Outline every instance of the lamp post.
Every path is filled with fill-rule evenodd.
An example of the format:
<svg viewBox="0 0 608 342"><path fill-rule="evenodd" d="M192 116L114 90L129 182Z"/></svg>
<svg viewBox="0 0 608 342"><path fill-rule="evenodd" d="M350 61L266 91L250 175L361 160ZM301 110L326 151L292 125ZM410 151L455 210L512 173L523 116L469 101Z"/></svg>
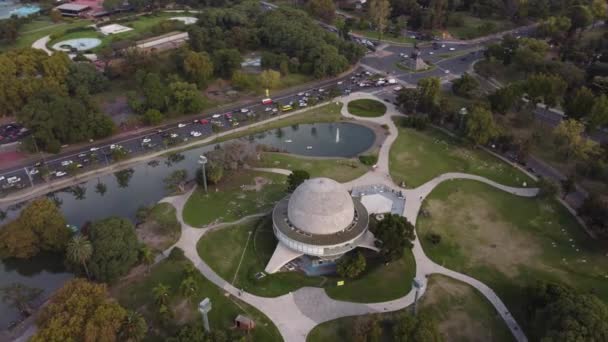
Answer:
<svg viewBox="0 0 608 342"><path fill-rule="evenodd" d="M208 160L204 155L200 155L199 158L198 163L201 164L203 176L204 186L205 191L207 194L207 185L206 174L205 165L207 164Z"/></svg>
<svg viewBox="0 0 608 342"><path fill-rule="evenodd" d="M211 302L209 298L208 298L203 299L199 304L199 310L201 313L203 317L203 321L205 330L208 332L210 331L209 321L208 318L208 313L212 310L212 306Z"/></svg>
<svg viewBox="0 0 608 342"><path fill-rule="evenodd" d="M461 130L463 130L465 126L465 121L467 114L468 116L468 111L466 107L462 107L459 111L460 117L460 121L459 125Z"/></svg>
<svg viewBox="0 0 608 342"><path fill-rule="evenodd" d="M413 308L414 315L416 315L417 307L417 303L419 296L419 292L423 290L424 289L424 285L423 282L416 278L414 278L412 282L412 286L413 286L416 292L415 291L415 296Z"/></svg>

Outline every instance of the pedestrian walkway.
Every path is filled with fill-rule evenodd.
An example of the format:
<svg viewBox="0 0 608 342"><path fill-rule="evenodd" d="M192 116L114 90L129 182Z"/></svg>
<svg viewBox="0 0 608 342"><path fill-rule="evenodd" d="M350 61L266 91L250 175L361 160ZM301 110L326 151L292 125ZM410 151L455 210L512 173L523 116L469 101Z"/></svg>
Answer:
<svg viewBox="0 0 608 342"><path fill-rule="evenodd" d="M218 275L199 257L196 246L201 237L208 231L230 225L222 224L204 229L191 227L183 221L183 209L193 190L183 195L165 198L162 202L171 203L176 209L178 219L182 227L181 239L174 245L184 250L185 254L205 277L228 293L255 307L269 317L277 327L285 341L294 342L304 342L309 332L318 324L342 317L401 310L413 304L416 294L413 289L403 297L385 302L367 304L339 301L330 298L322 288L305 287L283 296L271 298L257 296L237 289ZM346 104L350 101L363 98L378 99L370 94L355 93L345 98L342 113L345 117L387 125L389 133L378 154L377 168L354 180L343 184L350 188L378 185L396 193L402 192L406 199L402 215L415 225L422 201L442 182L459 179L476 180L517 196L530 197L537 195L538 189L509 187L479 176L462 173L445 173L414 189L403 189L392 183L389 172L389 155L390 147L395 140L398 130L390 117L399 114L393 105L387 103L387 112L384 116L376 118L362 118L353 116L348 113ZM412 251L416 262L416 277L423 286L418 295L424 295L427 278L432 274L441 274L461 281L477 289L496 309L518 342L527 341L526 336L505 305L492 289L474 278L448 269L435 263L426 256L417 238ZM257 170L285 174L290 170L269 168Z"/></svg>

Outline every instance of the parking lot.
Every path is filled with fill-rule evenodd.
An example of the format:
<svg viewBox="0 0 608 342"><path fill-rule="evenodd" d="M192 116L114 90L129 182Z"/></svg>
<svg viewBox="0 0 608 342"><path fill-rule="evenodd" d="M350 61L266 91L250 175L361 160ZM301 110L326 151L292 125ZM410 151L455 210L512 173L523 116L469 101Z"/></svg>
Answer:
<svg viewBox="0 0 608 342"><path fill-rule="evenodd" d="M17 141L28 135L29 131L21 125L16 123L9 123L11 124L0 125L0 145L12 143Z"/></svg>

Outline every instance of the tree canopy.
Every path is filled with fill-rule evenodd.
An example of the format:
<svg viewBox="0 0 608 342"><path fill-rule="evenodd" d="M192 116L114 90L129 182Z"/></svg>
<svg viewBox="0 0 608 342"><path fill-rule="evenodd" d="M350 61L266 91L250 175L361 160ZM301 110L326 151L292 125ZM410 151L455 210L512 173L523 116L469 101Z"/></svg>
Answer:
<svg viewBox="0 0 608 342"><path fill-rule="evenodd" d="M374 224L371 225L370 229L377 239L381 241L380 244L381 253L387 261L392 261L400 259L404 254L405 249L414 247L412 241L415 239L414 226L402 216L394 214L385 214L383 219Z"/></svg>
<svg viewBox="0 0 608 342"><path fill-rule="evenodd" d="M492 113L488 110L480 106L474 106L468 114L467 116L465 133L468 139L477 145L483 145L498 135L498 130L493 117Z"/></svg>
<svg viewBox="0 0 608 342"><path fill-rule="evenodd" d="M139 243L136 236L133 225L129 220L116 217L113 217L98 221L91 224L89 232L91 243L93 247L93 252L89 262L89 270L94 278L103 281L114 281L119 277L127 273L133 265L137 262L138 258Z"/></svg>
<svg viewBox="0 0 608 342"><path fill-rule="evenodd" d="M0 257L4 259L12 257L19 258L29 258L34 256L43 251L54 252L63 252L71 236L71 232L66 226L66 221L62 214L53 201L47 198L41 198L33 201L23 210L17 219L7 224L0 229Z"/></svg>
<svg viewBox="0 0 608 342"><path fill-rule="evenodd" d="M288 175L287 180L287 192L292 192L301 184L306 180L310 179L310 175L307 171L303 170L293 170L291 174Z"/></svg>

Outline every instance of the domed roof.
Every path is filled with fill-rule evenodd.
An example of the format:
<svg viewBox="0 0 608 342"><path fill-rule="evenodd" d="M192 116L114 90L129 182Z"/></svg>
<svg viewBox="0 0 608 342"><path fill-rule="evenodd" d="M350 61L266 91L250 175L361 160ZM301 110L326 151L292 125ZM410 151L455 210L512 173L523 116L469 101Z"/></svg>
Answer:
<svg viewBox="0 0 608 342"><path fill-rule="evenodd" d="M288 207L288 218L293 225L299 229L308 233L322 235L333 234L346 228L354 220L354 207L353 200L349 193L344 189L340 183L328 178L316 178L307 180L295 189L289 200Z"/></svg>

